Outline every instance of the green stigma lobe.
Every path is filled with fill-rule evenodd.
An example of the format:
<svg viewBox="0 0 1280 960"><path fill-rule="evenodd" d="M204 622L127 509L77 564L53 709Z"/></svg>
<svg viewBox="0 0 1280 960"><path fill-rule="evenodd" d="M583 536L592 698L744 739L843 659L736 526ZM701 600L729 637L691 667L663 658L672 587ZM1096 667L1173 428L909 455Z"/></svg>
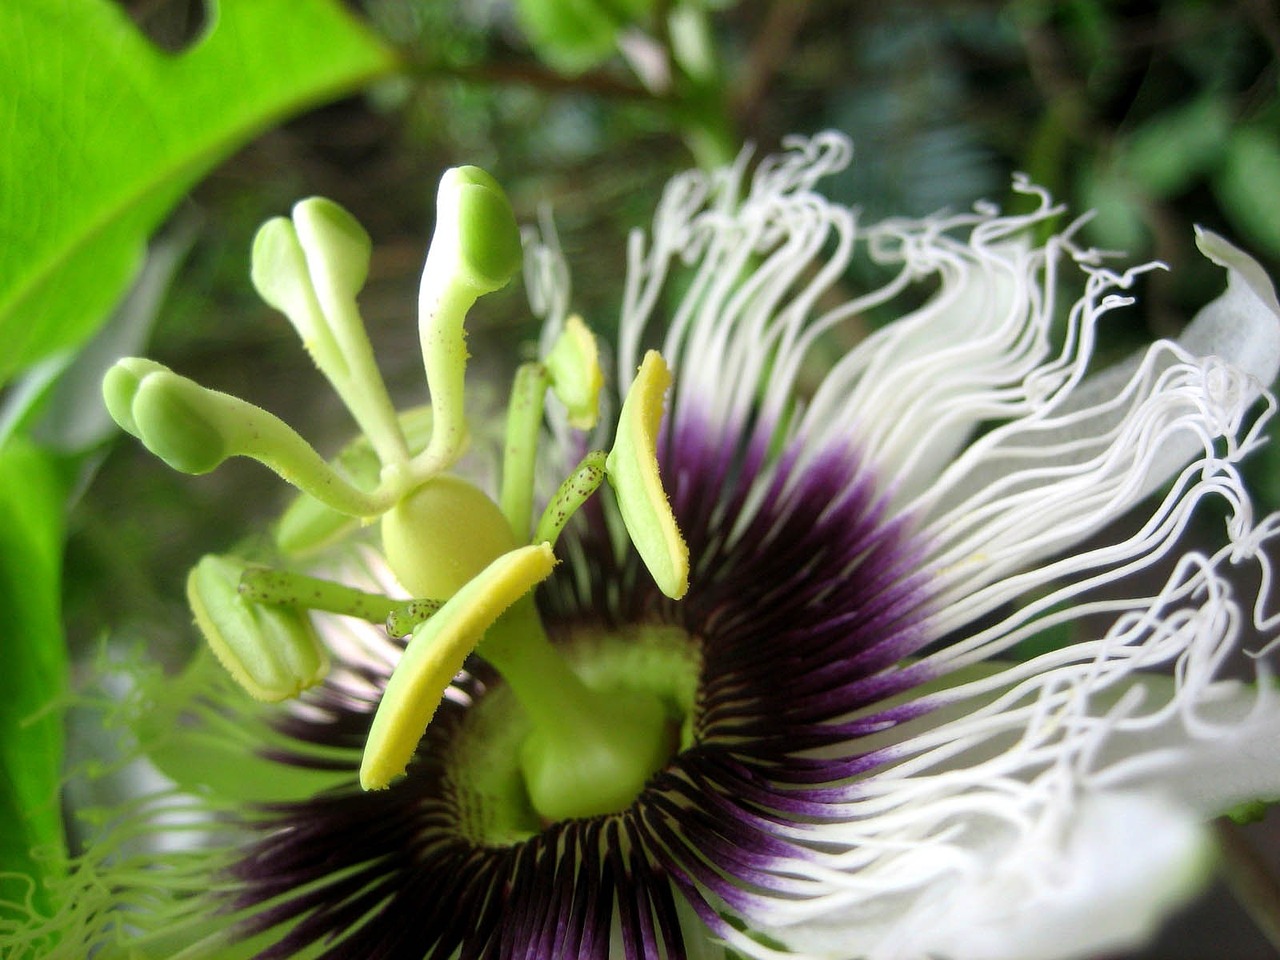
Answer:
<svg viewBox="0 0 1280 960"><path fill-rule="evenodd" d="M168 371L158 371L148 375L139 383L132 404L131 413L142 440L148 449L174 469L187 474L200 475L214 470L229 454L223 433L216 421L208 415L204 389L190 381Z"/></svg>

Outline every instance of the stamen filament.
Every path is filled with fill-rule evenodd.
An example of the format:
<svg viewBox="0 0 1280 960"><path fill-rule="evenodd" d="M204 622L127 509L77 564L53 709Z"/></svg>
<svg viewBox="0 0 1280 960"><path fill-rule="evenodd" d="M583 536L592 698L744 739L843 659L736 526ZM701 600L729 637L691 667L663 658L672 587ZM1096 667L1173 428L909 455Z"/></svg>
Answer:
<svg viewBox="0 0 1280 960"><path fill-rule="evenodd" d="M520 365L514 378L508 410L501 487L499 504L517 538L522 539L529 533L532 516L537 444L540 435L549 377L546 367L537 361ZM537 536L533 543L555 538Z"/></svg>
<svg viewBox="0 0 1280 960"><path fill-rule="evenodd" d="M410 634L417 625L427 620L442 608L444 601L424 598L400 599L363 591L335 582L290 571L264 567L250 567L242 574L239 584L239 593L252 603L303 608L354 617L372 623L384 624L390 637L402 637Z"/></svg>
<svg viewBox="0 0 1280 960"><path fill-rule="evenodd" d="M409 635L419 624L427 620L442 608L444 601L420 598L396 602L397 606L388 615L385 620L385 628L391 637L401 637Z"/></svg>
<svg viewBox="0 0 1280 960"><path fill-rule="evenodd" d="M409 601L393 599L380 594L370 593L339 583L291 571L265 567L249 567L242 573L239 583L239 592L245 599L255 603L303 608L350 616L373 623L383 623L394 613L402 610Z"/></svg>
<svg viewBox="0 0 1280 960"><path fill-rule="evenodd" d="M602 451L592 451L585 456L574 471L561 485L544 510L535 531L534 542L548 542L554 545L569 519L596 491L602 484L606 477L605 465L607 454Z"/></svg>

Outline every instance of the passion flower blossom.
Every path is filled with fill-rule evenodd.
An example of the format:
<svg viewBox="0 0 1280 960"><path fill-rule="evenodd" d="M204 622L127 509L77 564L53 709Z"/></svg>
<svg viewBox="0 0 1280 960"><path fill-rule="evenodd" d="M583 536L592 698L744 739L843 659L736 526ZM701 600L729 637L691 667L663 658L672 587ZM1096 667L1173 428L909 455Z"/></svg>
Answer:
<svg viewBox="0 0 1280 960"><path fill-rule="evenodd" d="M1203 822L1238 804L1280 792L1280 712L1262 655L1251 683L1223 678L1228 661L1250 642L1261 651L1279 618L1267 608L1268 548L1280 518L1256 515L1238 470L1262 441L1280 357L1280 305L1258 264L1216 236L1200 233L1200 249L1226 270L1227 291L1199 312L1178 342L1160 341L1125 362L1098 370L1095 340L1146 266L1124 271L1078 241L1078 222L1051 234L1064 211L1021 179L1032 212L1007 215L994 208L872 223L815 192L818 180L850 161L848 141L831 134L789 143L785 153L671 181L648 232L631 235L616 354L619 386L630 385L645 346L657 347L675 377L656 447L662 481L690 559L687 594L675 601L652 580L609 498L593 498L571 519L555 547L560 564L536 593L537 614L564 660L592 689L659 700L670 723L657 771L599 813L548 817L519 758L532 728L520 696L479 650L452 679L401 780L367 793L357 779L373 716L405 647L381 629L344 620L322 627L333 671L300 697L271 708L247 699L205 658L137 714L141 744L179 786L139 800L70 873L58 917L0 913L0 945L60 945L42 956L84 957L93 946L150 956L367 957L580 957L1065 958L1136 944L1201 884L1211 855ZM549 230L526 236L526 283L547 330L545 356L570 322L568 270ZM551 409L541 469L561 478L597 440ZM1183 536L1199 513L1224 519L1218 547L1187 551ZM1245 562L1261 565L1263 590L1241 595L1227 574ZM873 290L845 291L856 259L888 278ZM899 316L849 347L866 316ZM361 553L372 585L388 577L376 551ZM551 760L550 777L576 777L572 754Z"/></svg>

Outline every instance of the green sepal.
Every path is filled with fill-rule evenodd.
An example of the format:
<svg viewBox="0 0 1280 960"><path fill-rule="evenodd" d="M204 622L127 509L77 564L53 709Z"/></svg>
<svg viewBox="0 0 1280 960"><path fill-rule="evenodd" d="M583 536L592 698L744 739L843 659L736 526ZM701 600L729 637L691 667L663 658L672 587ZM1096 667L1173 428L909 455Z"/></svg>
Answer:
<svg viewBox="0 0 1280 960"><path fill-rule="evenodd" d="M242 803L299 802L323 790L350 782L359 754L349 749L300 743L271 728L267 715L241 701L223 678L227 675L209 649L201 650L178 676L143 674L143 706L129 724L143 753L162 773L188 792L210 792L215 796ZM310 766L286 764L262 754L271 749L286 750L325 762Z"/></svg>

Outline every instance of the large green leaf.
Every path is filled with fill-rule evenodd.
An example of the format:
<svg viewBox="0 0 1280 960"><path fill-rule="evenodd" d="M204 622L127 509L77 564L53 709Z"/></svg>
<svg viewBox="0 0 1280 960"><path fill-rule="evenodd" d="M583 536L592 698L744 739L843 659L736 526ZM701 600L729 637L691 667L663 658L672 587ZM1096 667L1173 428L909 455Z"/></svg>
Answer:
<svg viewBox="0 0 1280 960"><path fill-rule="evenodd" d="M1274 129L1261 125L1239 127L1233 131L1227 147L1226 160L1214 183L1218 198L1243 236L1271 256L1280 256L1280 149Z"/></svg>
<svg viewBox="0 0 1280 960"><path fill-rule="evenodd" d="M59 792L63 743L61 712L55 707L65 685L66 663L59 600L65 486L51 459L33 444L13 440L0 449L0 751L0 901L23 901L28 886L13 873L39 878L63 867L63 835ZM34 904L46 909L44 888L36 887Z"/></svg>
<svg viewBox="0 0 1280 960"><path fill-rule="evenodd" d="M1119 167L1147 196L1168 197L1188 188L1195 179L1218 162L1230 132L1231 120L1230 110L1224 99L1212 94L1162 113L1136 128L1117 148Z"/></svg>
<svg viewBox="0 0 1280 960"><path fill-rule="evenodd" d="M332 0L209 0L209 29L200 40L177 57L149 43L113 0L25 0L0 4L0 274L0 384L34 360L81 341L101 322L139 265L145 240L175 203L212 166L257 133L303 107L349 90L397 66L395 55Z"/></svg>

